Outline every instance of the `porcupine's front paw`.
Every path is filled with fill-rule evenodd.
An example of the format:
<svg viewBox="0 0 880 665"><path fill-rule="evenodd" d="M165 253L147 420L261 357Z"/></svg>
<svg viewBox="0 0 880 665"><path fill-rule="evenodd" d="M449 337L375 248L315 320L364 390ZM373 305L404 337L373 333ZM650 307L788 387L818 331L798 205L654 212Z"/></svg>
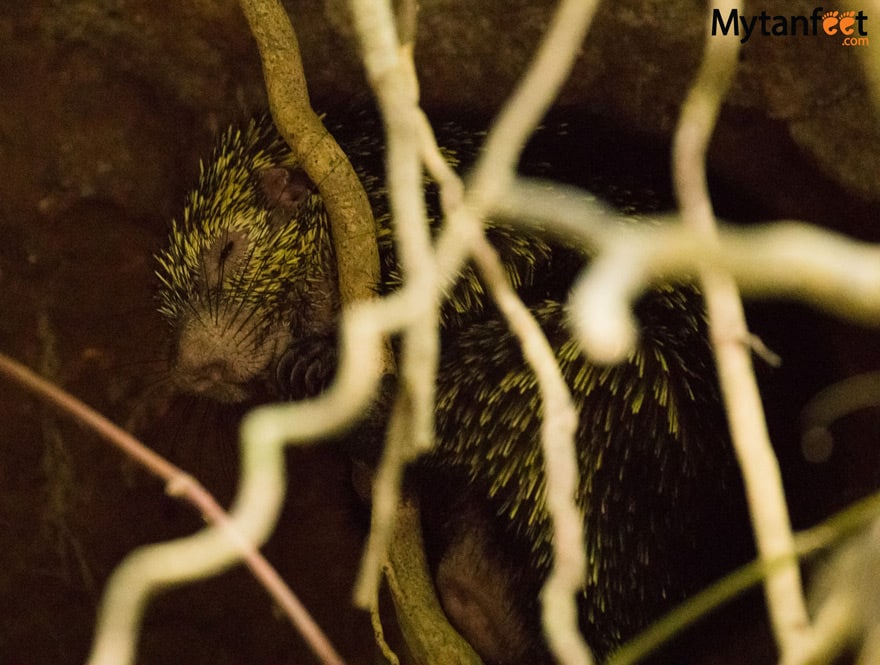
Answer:
<svg viewBox="0 0 880 665"><path fill-rule="evenodd" d="M337 356L336 351L336 340L333 335L304 338L290 344L278 362L276 369L276 385L282 397L293 401L317 396L326 388L335 376Z"/></svg>

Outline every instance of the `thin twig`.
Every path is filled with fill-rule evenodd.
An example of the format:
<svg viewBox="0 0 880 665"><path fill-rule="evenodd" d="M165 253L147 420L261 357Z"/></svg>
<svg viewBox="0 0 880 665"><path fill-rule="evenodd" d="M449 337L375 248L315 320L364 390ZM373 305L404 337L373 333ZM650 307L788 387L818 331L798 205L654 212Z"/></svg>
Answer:
<svg viewBox="0 0 880 665"><path fill-rule="evenodd" d="M835 421L858 410L880 405L880 371L871 371L849 377L825 388L812 397L802 410L801 425L805 435L812 431L825 430Z"/></svg>
<svg viewBox="0 0 880 665"><path fill-rule="evenodd" d="M555 654L561 663L593 663L592 656L578 629L577 595L584 583L586 557L583 514L574 500L579 483L578 462L575 447L577 412L551 346L537 322L509 284L497 254L483 235L474 244L473 257L496 303L519 342L526 360L535 373L543 404L541 440L544 467L547 511L551 519L553 538L553 566L542 590L542 624L549 643L555 645Z"/></svg>
<svg viewBox="0 0 880 665"><path fill-rule="evenodd" d="M797 561L794 557L794 540L778 464L769 439L761 400L747 346L748 332L736 284L732 276L712 268L701 270L700 280L708 314L711 338L734 447L742 472L759 554L763 561L791 557L765 581L765 592L777 644L785 661L803 650L810 625ZM734 35L710 37L707 29L707 43L698 74L684 102L673 142L673 167L675 188L683 223L708 239L717 240L717 230L706 183L705 160L708 144L725 94L735 72L739 43Z"/></svg>
<svg viewBox="0 0 880 665"><path fill-rule="evenodd" d="M485 143L483 154L476 164L470 188L469 203L482 212L500 199L510 187L522 149L568 77L588 30L598 4L597 0L563 0L559 5L528 69L493 124Z"/></svg>
<svg viewBox="0 0 880 665"><path fill-rule="evenodd" d="M656 282L689 281L706 268L723 271L733 276L743 293L753 297L790 298L847 320L867 325L880 325L880 246L851 240L839 234L802 223L785 221L744 229L722 229L718 239L701 237L679 224L666 224L604 232L603 251L593 260L589 269L578 279L571 296L573 319L579 339L593 359L608 363L617 362L632 350L638 331L632 316L633 303L649 285ZM568 225L574 239L591 245L597 234L587 228L580 231L573 225Z"/></svg>
<svg viewBox="0 0 880 665"><path fill-rule="evenodd" d="M512 224L529 226L569 243L574 240L586 250L601 251L608 237L618 233L621 224L631 224L631 218L626 217L599 199L596 195L576 186L520 176L514 180L506 194L495 202L492 209L492 216L508 219Z"/></svg>
<svg viewBox="0 0 880 665"><path fill-rule="evenodd" d="M363 607L374 607L383 562L393 529L404 465L432 446L434 429L433 414L436 369L439 352L439 295L422 185L422 167L419 155L418 88L410 48L403 48L398 41L393 12L389 2L368 2L353 0L351 7L367 74L378 100L385 123L387 179L392 220L403 283L423 295L423 301L404 332L401 355L400 386L385 451L375 482L370 533L355 591L356 603Z"/></svg>
<svg viewBox="0 0 880 665"><path fill-rule="evenodd" d="M464 208L477 218L485 217L505 194L514 180L517 163L525 143L551 104L569 73L586 35L598 3L591 0L562 0L529 68L492 126L466 192ZM563 663L592 663L592 655L579 631L574 598L581 586L578 575L570 576L571 564L559 548L570 545L571 532L557 533L555 528L569 524L568 515L578 512L572 491L559 501L548 502L547 507L554 525L554 551L557 557L542 595L545 601L562 600L542 603L543 623L551 651ZM545 425L554 427L567 421L560 414L560 421L547 408L545 412ZM573 436L567 439L569 450L558 457L575 459ZM554 396L542 394L544 401ZM582 556L578 561L582 567L585 561Z"/></svg>
<svg viewBox="0 0 880 665"><path fill-rule="evenodd" d="M243 561L292 621L315 654L324 663L343 663L329 641L294 594L272 567L246 537L242 535L210 493L195 479L148 448L135 438L80 401L4 355L0 354L0 371L84 425L112 445L118 448L164 482L168 493L194 505L208 523L217 525L227 548L233 542L238 558ZM112 598L128 595L128 588L124 578L119 592L112 591L113 581L108 584L108 592L102 604L101 615L90 664L133 662L137 631L129 621L123 627L113 621L119 614Z"/></svg>
<svg viewBox="0 0 880 665"><path fill-rule="evenodd" d="M447 250L454 253L455 248L446 244L449 237L468 238L466 243L493 297L522 347L526 360L535 371L544 408L541 442L544 455L547 493L547 507L553 530L554 566L545 585L542 596L544 630L550 642L559 646L556 655L564 663L592 663L592 656L578 629L576 594L583 584L585 553L582 515L574 500L579 476L574 437L578 416L548 341L535 320L511 287L495 251L482 233L482 226L465 204L466 191L460 179L442 157L427 119L422 116L422 155L429 172L439 185L447 225L437 244L438 264L443 265Z"/></svg>
<svg viewBox="0 0 880 665"><path fill-rule="evenodd" d="M771 575L780 566L789 565L790 556L768 561L754 560L735 570L670 611L612 653L606 665L632 665L654 653L670 640ZM851 536L877 518L880 513L880 492L857 502L810 529L797 533L795 537L796 554L801 561L815 556ZM837 613L837 609L829 608L824 618L820 609L816 627L816 638L808 651L796 660L785 665L818 665L832 661L832 657L823 657L834 653L842 638L850 633L851 627L841 624Z"/></svg>

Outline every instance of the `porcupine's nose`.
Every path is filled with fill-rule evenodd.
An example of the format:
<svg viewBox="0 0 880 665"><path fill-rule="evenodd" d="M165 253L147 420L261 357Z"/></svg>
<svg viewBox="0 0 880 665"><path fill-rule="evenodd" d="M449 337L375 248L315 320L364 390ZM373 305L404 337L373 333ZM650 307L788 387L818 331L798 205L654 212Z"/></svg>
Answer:
<svg viewBox="0 0 880 665"><path fill-rule="evenodd" d="M189 367L178 365L178 370L183 369L185 386L192 392L228 402L239 401L245 397L244 388L238 386L229 366L221 360L216 362L209 362L201 366Z"/></svg>
<svg viewBox="0 0 880 665"><path fill-rule="evenodd" d="M176 356L174 370L174 380L179 389L190 394L208 397L224 403L233 403L243 401L248 396L242 378L236 376L234 364L222 357L203 348L196 348L188 345Z"/></svg>
<svg viewBox="0 0 880 665"><path fill-rule="evenodd" d="M184 392L195 395L208 397L224 403L242 402L250 396L249 386L275 362L289 334L283 327L279 326L275 329L255 331L250 320L239 320L242 314L224 320L220 317L191 316L182 322L173 362L174 367L173 374L176 385Z"/></svg>

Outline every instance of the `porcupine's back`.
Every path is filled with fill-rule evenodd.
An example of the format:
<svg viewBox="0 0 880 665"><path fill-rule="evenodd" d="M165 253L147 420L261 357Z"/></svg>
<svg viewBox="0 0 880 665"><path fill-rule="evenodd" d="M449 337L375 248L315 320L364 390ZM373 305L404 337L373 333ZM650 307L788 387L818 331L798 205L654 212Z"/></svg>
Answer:
<svg viewBox="0 0 880 665"><path fill-rule="evenodd" d="M645 297L638 307L642 328L639 349L622 365L601 368L588 362L567 333L564 306L550 300L532 309L553 345L580 414L576 445L581 476L578 498L585 513L587 583L579 604L582 629L597 654L604 654L714 574L712 537L705 529L735 503L726 422L719 399L700 299L692 289L661 288ZM524 363L519 346L501 321L489 318L446 340L438 379L437 450L421 463L418 472L430 549L447 552L446 558L436 563L441 599L447 588L477 587L494 576L516 591L499 591L501 583L484 591L490 602L510 608L510 616L498 622L511 634L500 643L509 650L497 662L536 663L547 657L541 640L538 595L552 560L550 523L543 506L545 485L540 448L541 407L534 376ZM458 555L457 550L481 552L478 570L467 572L474 555Z"/></svg>

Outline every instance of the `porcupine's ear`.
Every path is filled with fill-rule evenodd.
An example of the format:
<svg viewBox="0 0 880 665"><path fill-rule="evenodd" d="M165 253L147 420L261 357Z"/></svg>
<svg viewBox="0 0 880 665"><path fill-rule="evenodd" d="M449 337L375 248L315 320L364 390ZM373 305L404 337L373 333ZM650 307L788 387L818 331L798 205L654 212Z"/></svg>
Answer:
<svg viewBox="0 0 880 665"><path fill-rule="evenodd" d="M265 198L272 223L285 224L291 217L303 204L314 189L314 185L303 170L298 168L273 167L265 169L256 174L259 188Z"/></svg>

